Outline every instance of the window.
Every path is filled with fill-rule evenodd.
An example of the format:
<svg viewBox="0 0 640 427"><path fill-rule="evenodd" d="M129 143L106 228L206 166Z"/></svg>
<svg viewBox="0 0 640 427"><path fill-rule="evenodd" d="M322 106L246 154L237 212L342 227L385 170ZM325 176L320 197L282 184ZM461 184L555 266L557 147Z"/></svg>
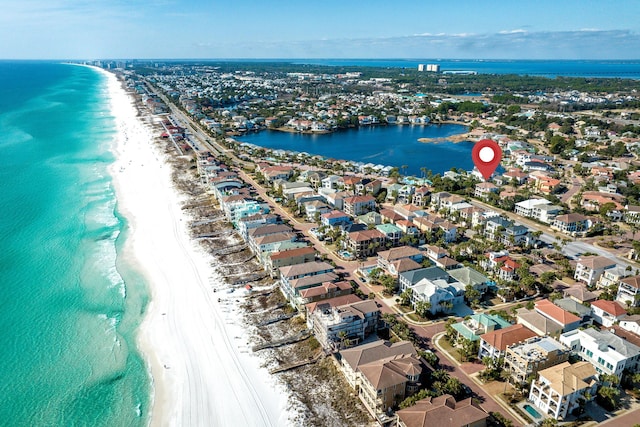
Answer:
<svg viewBox="0 0 640 427"><path fill-rule="evenodd" d="M602 357L598 357L598 364L603 365L605 364L605 362L603 358Z"/></svg>
<svg viewBox="0 0 640 427"><path fill-rule="evenodd" d="M589 350L587 350L586 353L588 357L593 357L593 352Z"/></svg>
<svg viewBox="0 0 640 427"><path fill-rule="evenodd" d="M606 363L606 367L610 370L614 369L613 368L613 365L610 363Z"/></svg>

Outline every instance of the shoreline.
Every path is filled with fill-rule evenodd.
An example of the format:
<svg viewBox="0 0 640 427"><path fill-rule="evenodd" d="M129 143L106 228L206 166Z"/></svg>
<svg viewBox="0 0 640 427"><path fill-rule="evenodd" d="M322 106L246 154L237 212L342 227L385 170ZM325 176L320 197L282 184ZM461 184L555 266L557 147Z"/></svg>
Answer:
<svg viewBox="0 0 640 427"><path fill-rule="evenodd" d="M112 150L117 160L109 168L116 191L118 211L128 220L130 232L122 254L145 278L150 298L136 335L136 344L145 361L150 374L150 406L147 420L150 425L247 425L287 425L291 415L287 410L289 396L261 365L261 358L238 350L249 338L242 324L242 314L234 304L223 305L214 298L212 287L222 287L225 281L212 267L213 257L195 244L188 231L189 218L180 208L186 197L179 193L171 179L172 167L167 161L166 154L157 146L150 125L138 116L134 100L115 75L104 70L95 69L107 77L111 109L117 128L117 139Z"/></svg>

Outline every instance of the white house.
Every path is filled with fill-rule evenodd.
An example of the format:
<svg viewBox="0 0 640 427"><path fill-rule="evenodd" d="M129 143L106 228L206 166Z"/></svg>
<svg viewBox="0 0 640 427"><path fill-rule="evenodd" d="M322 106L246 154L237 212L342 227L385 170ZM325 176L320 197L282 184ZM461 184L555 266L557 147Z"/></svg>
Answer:
<svg viewBox="0 0 640 427"><path fill-rule="evenodd" d="M559 341L572 349L572 351L584 360L590 362L595 368L598 373L612 374L620 377L625 369L635 372L638 368L640 357L640 348L609 331L602 331L591 328L582 330L578 329L561 334Z"/></svg>
<svg viewBox="0 0 640 427"><path fill-rule="evenodd" d="M605 327L610 327L619 321L622 317L626 316L627 312L618 301L596 300L591 303L592 316L595 321Z"/></svg>
<svg viewBox="0 0 640 427"><path fill-rule="evenodd" d="M589 286L594 286L605 270L606 269L615 267L616 263L612 259L602 256L591 256L580 259L576 266L574 277L575 281L580 281Z"/></svg>
<svg viewBox="0 0 640 427"><path fill-rule="evenodd" d="M530 389L529 400L545 414L557 420L566 418L571 412L579 406L579 400L584 399L587 393L594 398L596 394L597 386L596 371L589 362L579 362L572 365L568 362L564 362L558 365L539 371L537 380L533 381Z"/></svg>

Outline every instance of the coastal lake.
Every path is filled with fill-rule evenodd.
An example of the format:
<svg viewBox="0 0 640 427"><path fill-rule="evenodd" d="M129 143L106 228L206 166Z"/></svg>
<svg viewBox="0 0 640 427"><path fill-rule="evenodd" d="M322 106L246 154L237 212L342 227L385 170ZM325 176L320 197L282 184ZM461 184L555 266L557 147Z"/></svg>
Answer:
<svg viewBox="0 0 640 427"><path fill-rule="evenodd" d="M400 125L363 127L326 134L315 135L274 131L265 131L245 135L235 138L239 141L250 143L266 148L302 152L331 158L399 167L406 165L408 175L422 176L421 167L440 174L454 167L470 171L473 167L471 152L474 143L467 141L453 143L445 139L449 137L467 132L467 126L451 124L432 125ZM444 142L419 142L418 138L442 138Z"/></svg>

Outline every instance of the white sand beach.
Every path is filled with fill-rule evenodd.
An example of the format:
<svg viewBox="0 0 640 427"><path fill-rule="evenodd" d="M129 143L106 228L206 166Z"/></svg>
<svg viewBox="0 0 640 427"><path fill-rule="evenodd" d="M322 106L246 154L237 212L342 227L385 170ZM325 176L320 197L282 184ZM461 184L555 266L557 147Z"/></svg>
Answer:
<svg viewBox="0 0 640 427"><path fill-rule="evenodd" d="M137 117L131 98L113 74L103 71L107 76L112 105L118 128L118 139L114 148L117 158L111 169L115 182L119 211L129 220L130 232L126 252L142 272L150 288L152 298L139 331L139 346L151 370L154 391L151 426L282 426L290 424L286 390L260 365L261 359L247 350L247 335L242 326L239 313L227 303L218 301L218 294L212 292L212 285L220 281L209 264L214 260L188 237L187 219L181 209L181 197L172 185L170 166L163 161L164 155L154 144L151 132Z"/></svg>

